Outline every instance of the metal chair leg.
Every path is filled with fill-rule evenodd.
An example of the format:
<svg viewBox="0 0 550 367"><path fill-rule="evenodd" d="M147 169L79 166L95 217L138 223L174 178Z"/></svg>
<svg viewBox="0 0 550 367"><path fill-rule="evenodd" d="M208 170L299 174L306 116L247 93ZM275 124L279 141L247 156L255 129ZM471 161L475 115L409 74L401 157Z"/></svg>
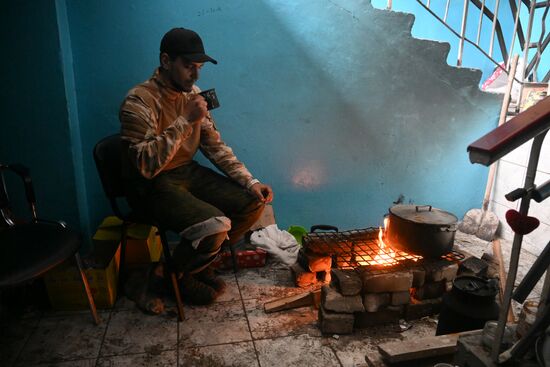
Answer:
<svg viewBox="0 0 550 367"><path fill-rule="evenodd" d="M120 242L121 246L120 253L120 257L117 287L117 298L118 298L125 293L123 288L124 284L125 270L125 257L127 241L127 230L129 223L127 222L123 222L121 230L121 238Z"/></svg>
<svg viewBox="0 0 550 367"><path fill-rule="evenodd" d="M170 271L170 275L172 284L174 291L178 312L178 322L182 322L184 319L184 312L183 305L179 288L176 275L174 271Z"/></svg>
<svg viewBox="0 0 550 367"><path fill-rule="evenodd" d="M235 273L237 273L239 269L238 268L238 260L236 252L234 248L230 243L229 245L229 247L232 259L233 271Z"/></svg>
<svg viewBox="0 0 550 367"><path fill-rule="evenodd" d="M92 316L96 325L100 325L100 321L95 304L87 278L83 268L80 256L77 252L75 256L76 261L81 277L88 300L89 305Z"/></svg>
<svg viewBox="0 0 550 367"><path fill-rule="evenodd" d="M166 233L163 229L159 228L158 232L160 236L166 265L166 269L170 276L172 285L174 290L178 312L178 322L184 321L184 312L183 305L179 288L176 275L175 268L168 244L168 241L166 237Z"/></svg>

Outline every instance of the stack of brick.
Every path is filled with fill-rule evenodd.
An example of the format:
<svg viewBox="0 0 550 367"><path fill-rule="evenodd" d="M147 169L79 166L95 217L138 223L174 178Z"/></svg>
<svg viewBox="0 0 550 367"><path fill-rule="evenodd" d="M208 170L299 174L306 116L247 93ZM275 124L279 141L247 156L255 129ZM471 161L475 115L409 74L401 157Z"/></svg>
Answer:
<svg viewBox="0 0 550 367"><path fill-rule="evenodd" d="M306 253L302 248L298 255L297 263L291 266L291 269L293 273L296 286L301 287L307 287L313 285L322 283L327 284L331 282L331 272L332 260L330 256L325 256L313 253Z"/></svg>
<svg viewBox="0 0 550 367"><path fill-rule="evenodd" d="M322 333L339 334L352 333L354 328L361 328L393 322L397 322L401 319L412 320L439 313L442 295L451 288L452 282L457 274L458 264L444 260L424 260L423 264L415 264L405 269L384 271L365 271L360 274L354 270L332 269L332 281L331 286L324 286L322 290L321 303L319 311L319 320Z"/></svg>
<svg viewBox="0 0 550 367"><path fill-rule="evenodd" d="M408 308L405 317L410 320L426 316L432 314L439 313L443 294L451 290L453 281L457 275L459 264L445 260L435 260L431 261L427 261L421 266L424 273L423 278L418 280L411 290L411 307Z"/></svg>
<svg viewBox="0 0 550 367"><path fill-rule="evenodd" d="M332 269L333 281L330 285L323 286L321 293L321 304L319 308L319 324L322 332L328 334L348 334L353 332L355 320L355 314L364 312L364 307L361 294L362 286L361 280L356 272L352 270L344 270Z"/></svg>

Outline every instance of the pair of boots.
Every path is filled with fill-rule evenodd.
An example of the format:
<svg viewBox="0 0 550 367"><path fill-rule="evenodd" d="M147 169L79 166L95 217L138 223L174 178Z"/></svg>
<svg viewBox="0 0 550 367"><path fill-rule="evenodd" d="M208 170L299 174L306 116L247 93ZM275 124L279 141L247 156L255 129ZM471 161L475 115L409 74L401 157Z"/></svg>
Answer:
<svg viewBox="0 0 550 367"><path fill-rule="evenodd" d="M158 263L140 272L135 272L131 274L125 285L125 292L128 297L136 302L137 306L145 312L151 314L158 314L163 312L165 308L163 298L173 296L173 290L169 276L162 263ZM224 281L217 276L213 268L209 267L204 270L196 274L183 274L178 281L183 302L195 305L206 305L211 303L224 292L226 285Z"/></svg>
<svg viewBox="0 0 550 367"><path fill-rule="evenodd" d="M226 285L222 278L217 277L213 268L209 267L196 274L183 274L179 280L179 287L183 301L195 305L206 305L211 303L224 292Z"/></svg>

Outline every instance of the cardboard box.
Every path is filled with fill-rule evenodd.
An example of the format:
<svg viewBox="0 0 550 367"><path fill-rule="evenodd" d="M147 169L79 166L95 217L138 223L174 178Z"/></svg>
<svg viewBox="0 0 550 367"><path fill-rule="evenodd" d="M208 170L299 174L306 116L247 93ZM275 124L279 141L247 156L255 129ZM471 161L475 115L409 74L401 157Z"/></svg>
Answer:
<svg viewBox="0 0 550 367"><path fill-rule="evenodd" d="M265 266L267 254L265 250L259 248L254 250L236 250L237 264L238 268L250 268L261 267ZM212 264L213 267L221 269L231 269L233 266L232 254L228 251L226 252L221 252L217 257Z"/></svg>
<svg viewBox="0 0 550 367"><path fill-rule="evenodd" d="M127 241L125 259L125 264L141 264L159 261L162 248L160 238L157 234L157 229L153 226L144 224L134 223L128 226L127 233ZM105 241L119 241L121 238L122 222L118 217L110 216L105 218L98 228L93 238L94 240Z"/></svg>
<svg viewBox="0 0 550 367"><path fill-rule="evenodd" d="M109 308L113 306L116 300L117 292L118 273L120 257L120 244L116 241L94 241L94 247L92 253L82 259L84 270L88 280L95 303L97 308ZM59 310L75 310L88 308L88 302L80 274L76 265L74 257L64 263L47 272L44 276L44 280L52 308Z"/></svg>

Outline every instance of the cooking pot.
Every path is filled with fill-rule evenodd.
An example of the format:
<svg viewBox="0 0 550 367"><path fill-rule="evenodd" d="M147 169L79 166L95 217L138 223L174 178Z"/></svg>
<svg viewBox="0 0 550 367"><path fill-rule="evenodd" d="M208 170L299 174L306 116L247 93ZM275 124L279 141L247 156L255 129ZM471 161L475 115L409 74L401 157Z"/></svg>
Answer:
<svg viewBox="0 0 550 367"><path fill-rule="evenodd" d="M385 236L391 246L400 250L425 257L438 257L451 251L453 244L458 221L457 217L450 213L439 209L434 208L430 205L397 205L389 208L389 221L385 229Z"/></svg>
<svg viewBox="0 0 550 367"><path fill-rule="evenodd" d="M442 300L442 306L436 331L436 335L442 335L446 334L472 330L482 329L487 321L492 320L497 320L499 315L499 307L495 300L495 298L498 293L498 281L493 279L487 280L473 276L459 276L454 279L451 291L444 294Z"/></svg>

